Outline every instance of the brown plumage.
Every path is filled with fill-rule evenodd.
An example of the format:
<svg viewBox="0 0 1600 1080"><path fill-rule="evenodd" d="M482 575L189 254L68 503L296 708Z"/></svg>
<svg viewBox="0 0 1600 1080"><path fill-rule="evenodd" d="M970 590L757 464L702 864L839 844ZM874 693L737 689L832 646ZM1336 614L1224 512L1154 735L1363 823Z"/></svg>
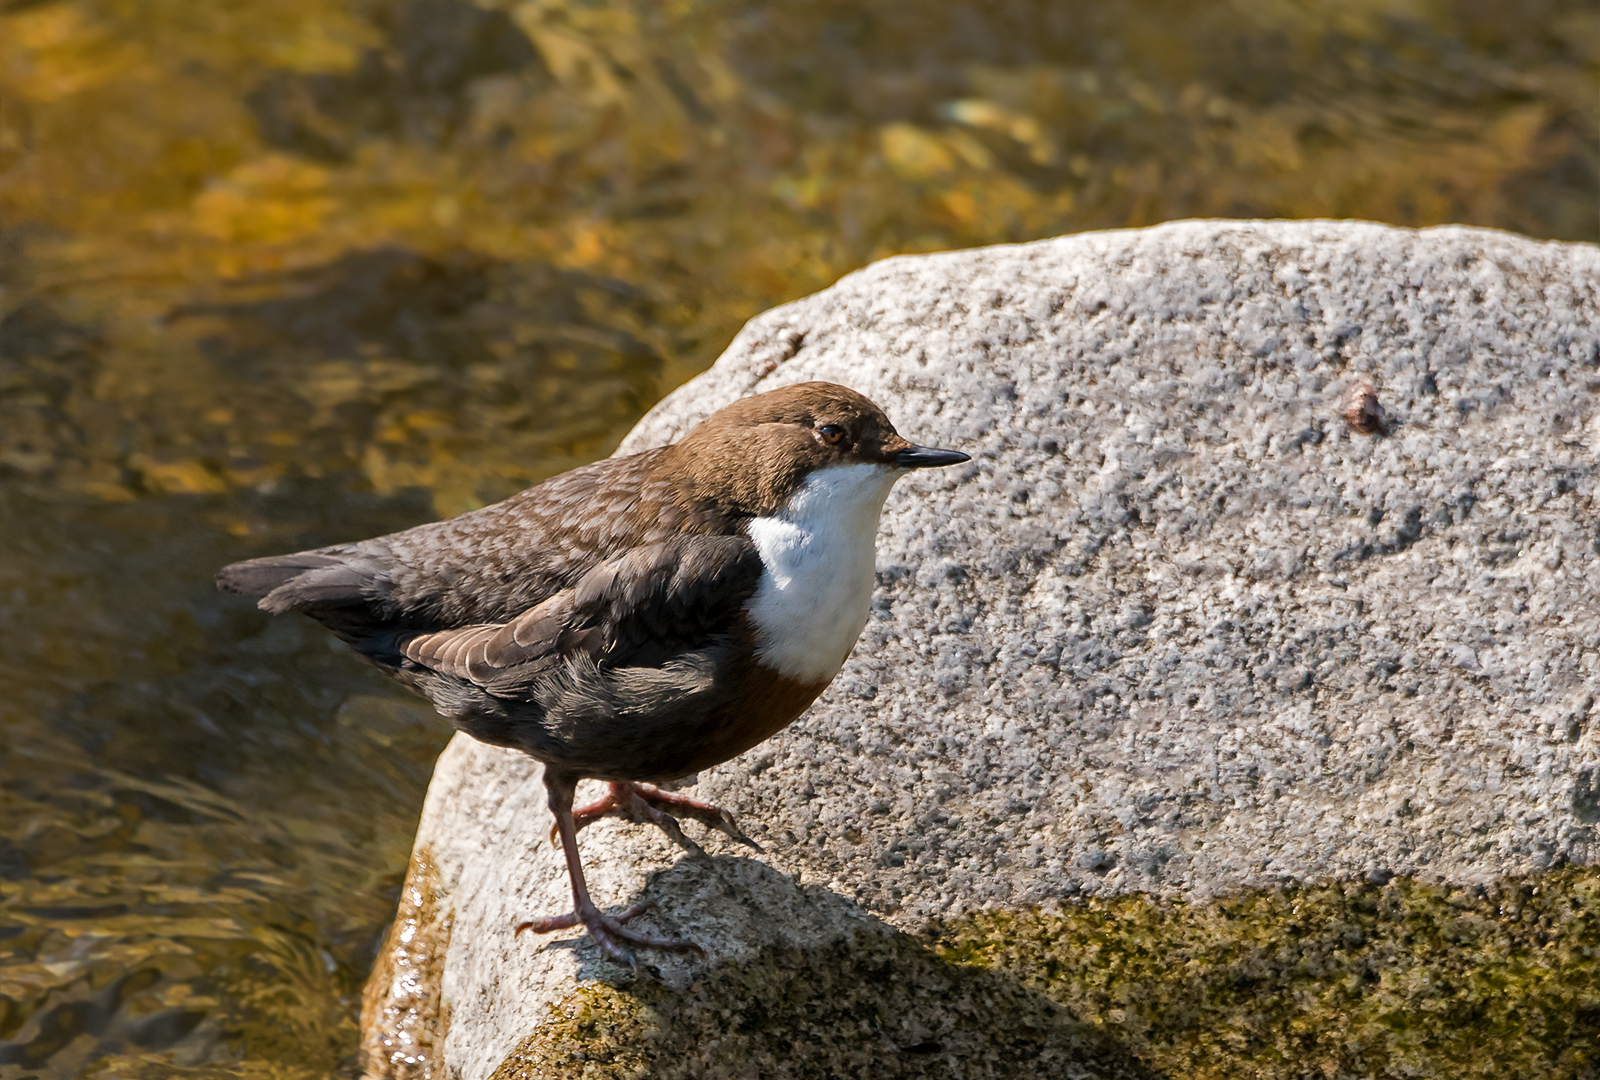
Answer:
<svg viewBox="0 0 1600 1080"><path fill-rule="evenodd" d="M965 454L916 447L899 436L878 406L842 386L808 383L744 399L713 415L678 443L572 470L487 508L384 537L234 564L217 575L222 591L255 597L268 612L300 611L325 624L360 654L424 695L460 729L483 741L524 751L541 760L573 881L575 913L526 925L545 931L582 923L611 956L632 963L624 943L678 947L621 926L635 911L608 919L589 902L577 857L576 830L605 812L652 820L682 838L668 810L693 816L746 840L726 812L649 786L725 761L787 726L825 688L836 666L816 667L808 639L784 652L786 597L767 562L789 556L785 539L760 543L762 522L793 531L786 518L803 493L812 513L832 489L807 484L812 476L861 478L883 488L907 469L965 461ZM613 781L609 802L574 819L571 792L580 777Z"/></svg>

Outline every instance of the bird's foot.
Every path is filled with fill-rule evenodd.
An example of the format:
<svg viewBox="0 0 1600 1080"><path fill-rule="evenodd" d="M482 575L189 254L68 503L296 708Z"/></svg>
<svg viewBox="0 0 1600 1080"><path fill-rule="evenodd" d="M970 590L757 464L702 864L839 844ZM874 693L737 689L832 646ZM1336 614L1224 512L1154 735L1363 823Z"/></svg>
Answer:
<svg viewBox="0 0 1600 1080"><path fill-rule="evenodd" d="M606 795L594 802L574 810L575 829L580 829L604 817L614 816L637 822L656 824L675 842L693 852L701 852L699 846L684 835L678 822L679 816L697 820L758 851L764 850L741 829L732 813L709 802L661 789L653 784L633 782L612 782ZM552 827L552 843L557 838Z"/></svg>
<svg viewBox="0 0 1600 1080"><path fill-rule="evenodd" d="M699 953L704 959L705 951L695 943L652 936L627 929L623 924L657 905L647 902L630 907L616 916L607 916L591 903L583 904L574 912L523 922L517 925L515 932L518 937L525 929L541 935L582 925L588 934L609 957L637 972L637 960L627 946Z"/></svg>

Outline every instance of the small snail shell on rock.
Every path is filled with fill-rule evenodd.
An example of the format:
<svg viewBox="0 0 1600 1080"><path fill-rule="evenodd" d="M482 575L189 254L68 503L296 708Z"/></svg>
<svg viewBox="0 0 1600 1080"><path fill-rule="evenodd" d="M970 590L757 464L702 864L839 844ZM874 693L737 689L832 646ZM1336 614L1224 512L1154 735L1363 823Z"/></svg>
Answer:
<svg viewBox="0 0 1600 1080"><path fill-rule="evenodd" d="M1343 398L1343 416L1349 427L1356 432L1367 435L1375 435L1385 433L1384 412L1378 398L1376 388L1370 383L1362 381L1348 386Z"/></svg>

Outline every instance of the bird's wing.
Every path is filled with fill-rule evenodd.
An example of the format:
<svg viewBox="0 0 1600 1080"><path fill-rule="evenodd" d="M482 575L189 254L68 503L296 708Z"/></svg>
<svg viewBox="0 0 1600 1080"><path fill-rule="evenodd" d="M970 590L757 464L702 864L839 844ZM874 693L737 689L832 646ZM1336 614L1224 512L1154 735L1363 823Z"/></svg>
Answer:
<svg viewBox="0 0 1600 1080"><path fill-rule="evenodd" d="M233 564L217 574L222 591L258 598L260 608L275 613L299 610L330 626L364 651L382 653L394 632L506 622L574 586L597 567L633 549L655 545L684 532L704 534L728 532L728 523L714 517L715 512L684 507L657 468L662 450L596 462L560 475L497 504L447 520L360 542Z"/></svg>
<svg viewBox="0 0 1600 1080"><path fill-rule="evenodd" d="M515 696L566 659L582 655L600 667L653 666L730 633L737 613L756 588L763 568L758 555L747 537L723 536L681 536L629 550L592 568L575 586L558 592L509 621L420 634L399 642L399 652L412 664L471 683L499 696Z"/></svg>

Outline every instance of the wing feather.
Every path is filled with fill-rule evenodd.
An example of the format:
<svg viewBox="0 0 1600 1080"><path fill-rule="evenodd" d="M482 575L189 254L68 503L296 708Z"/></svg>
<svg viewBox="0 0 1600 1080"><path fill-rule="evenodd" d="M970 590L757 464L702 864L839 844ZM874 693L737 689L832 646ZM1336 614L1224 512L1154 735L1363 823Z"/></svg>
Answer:
<svg viewBox="0 0 1600 1080"><path fill-rule="evenodd" d="M220 571L216 578L221 591L258 598L259 606L274 613L297 610L325 622L365 652L384 654L393 633L503 623L580 582L593 570L631 550L660 543L680 535L725 535L733 524L715 507L683 504L674 482L659 472L664 448L607 459L566 472L501 502L446 520L358 542L232 564Z"/></svg>
<svg viewBox="0 0 1600 1080"><path fill-rule="evenodd" d="M517 693L570 658L581 657L602 668L627 666L644 652L664 657L701 647L719 632L726 633L743 602L754 592L761 573L760 560L748 538L736 536L686 536L630 550L593 568L576 583L505 623L488 623L415 635L400 642L400 653L415 665L462 680L501 695Z"/></svg>

